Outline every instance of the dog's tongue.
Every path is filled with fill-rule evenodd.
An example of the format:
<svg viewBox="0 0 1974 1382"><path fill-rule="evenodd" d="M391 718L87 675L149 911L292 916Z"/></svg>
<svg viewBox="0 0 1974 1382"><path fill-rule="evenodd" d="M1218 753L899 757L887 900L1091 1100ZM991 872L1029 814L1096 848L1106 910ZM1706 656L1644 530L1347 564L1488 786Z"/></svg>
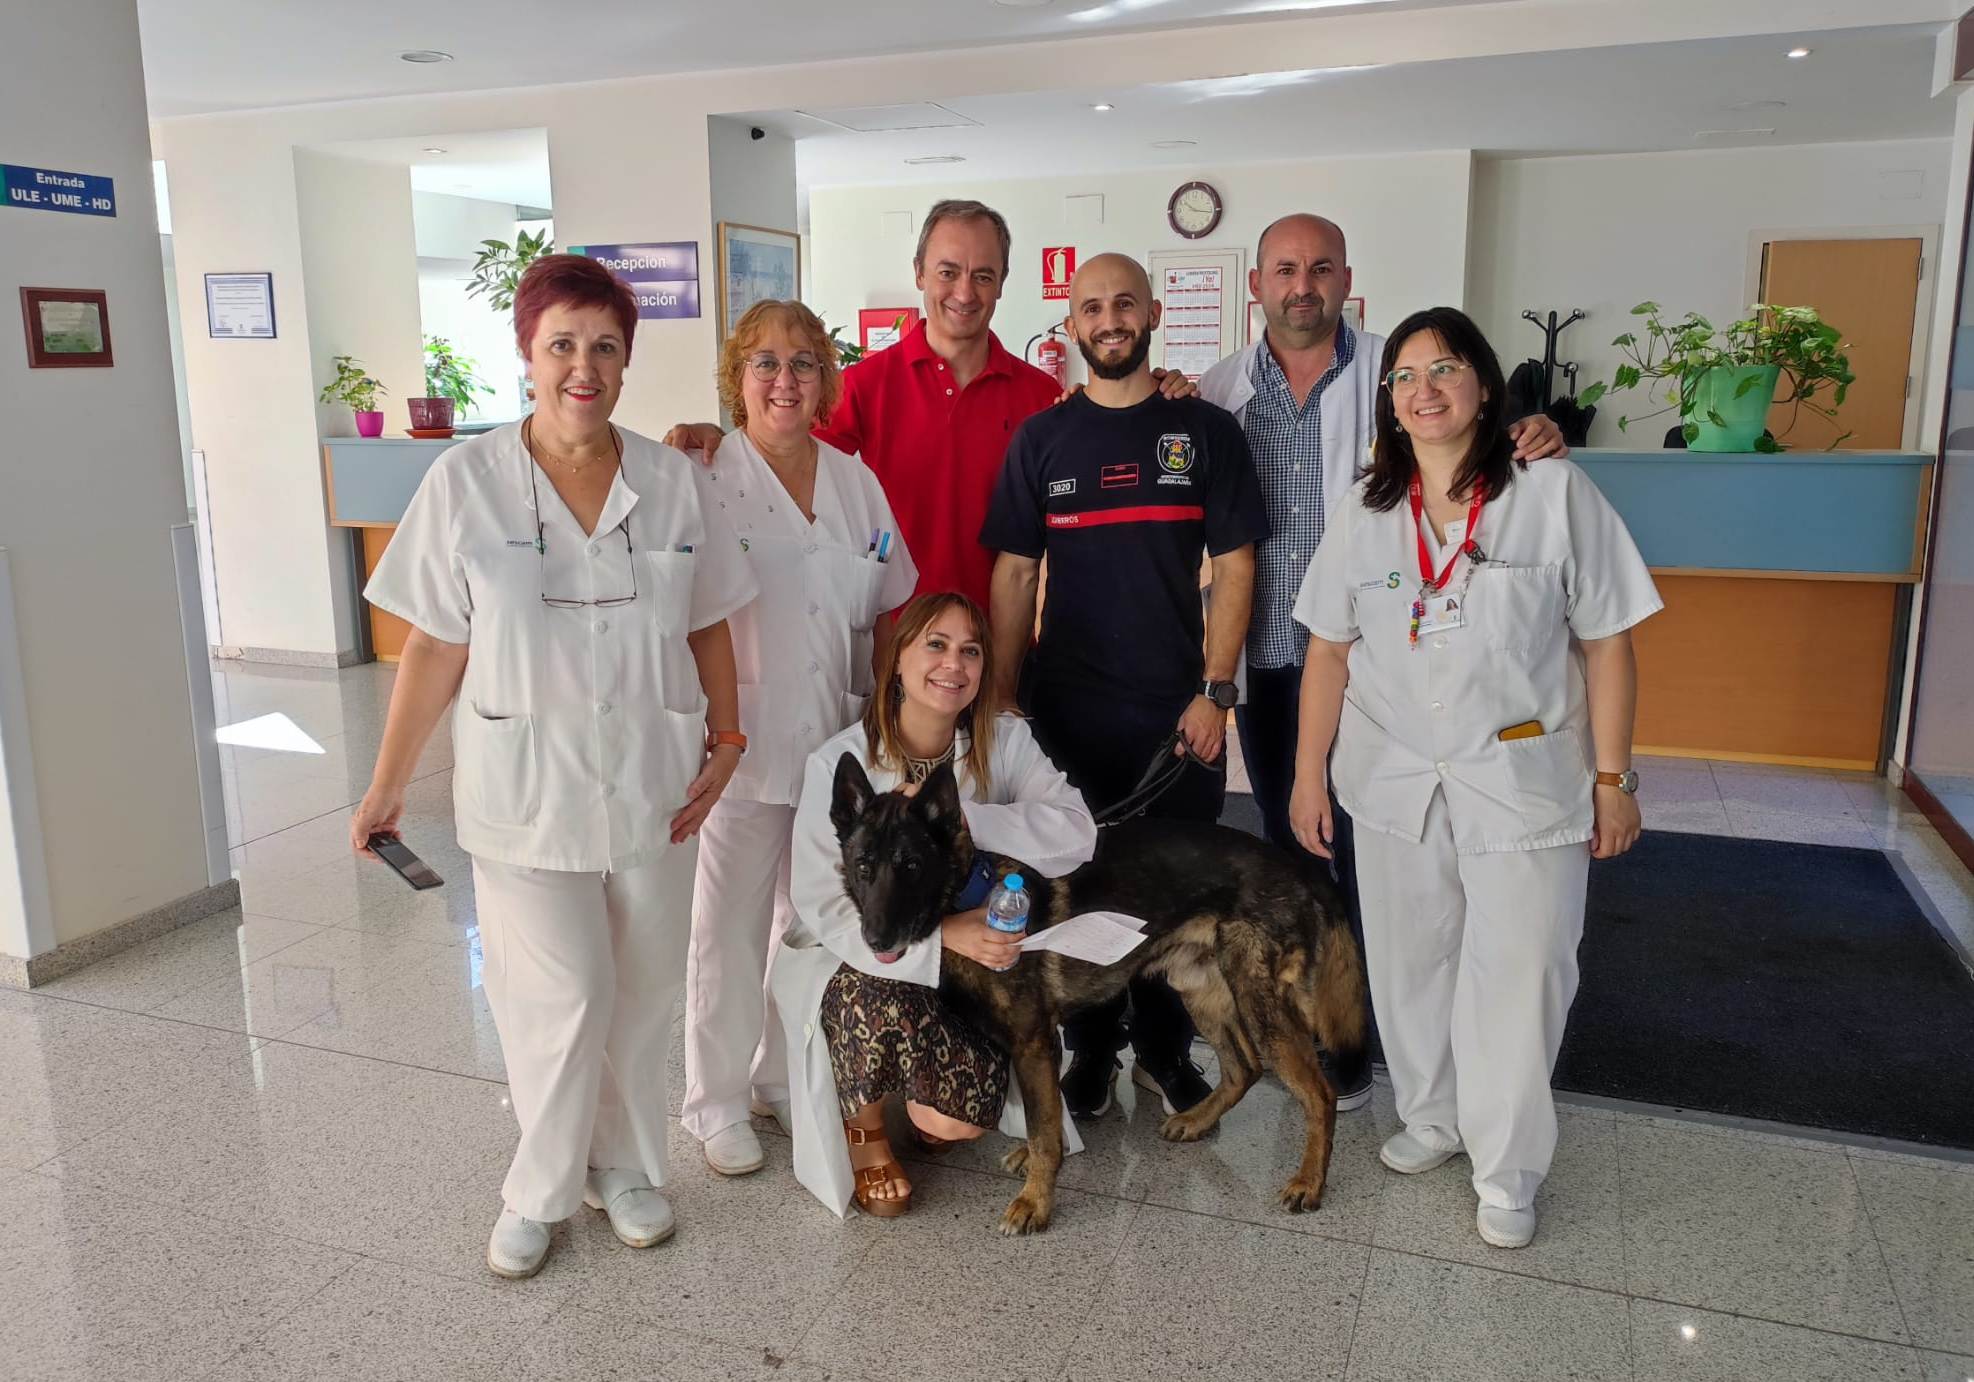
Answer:
<svg viewBox="0 0 1974 1382"><path fill-rule="evenodd" d="M896 962L902 954L901 950L890 952L873 952L874 956L878 962L889 965Z"/></svg>

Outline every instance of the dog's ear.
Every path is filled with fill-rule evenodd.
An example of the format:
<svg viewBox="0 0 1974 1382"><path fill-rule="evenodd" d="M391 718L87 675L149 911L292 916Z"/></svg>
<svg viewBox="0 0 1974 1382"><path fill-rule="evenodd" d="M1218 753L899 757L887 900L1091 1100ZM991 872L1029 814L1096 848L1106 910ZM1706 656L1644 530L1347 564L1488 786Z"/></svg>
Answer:
<svg viewBox="0 0 1974 1382"><path fill-rule="evenodd" d="M856 755L847 751L840 756L835 772L830 817L840 843L845 842L876 793Z"/></svg>
<svg viewBox="0 0 1974 1382"><path fill-rule="evenodd" d="M914 805L934 826L956 834L964 829L964 821L954 768L950 761L936 767L925 780L914 800Z"/></svg>

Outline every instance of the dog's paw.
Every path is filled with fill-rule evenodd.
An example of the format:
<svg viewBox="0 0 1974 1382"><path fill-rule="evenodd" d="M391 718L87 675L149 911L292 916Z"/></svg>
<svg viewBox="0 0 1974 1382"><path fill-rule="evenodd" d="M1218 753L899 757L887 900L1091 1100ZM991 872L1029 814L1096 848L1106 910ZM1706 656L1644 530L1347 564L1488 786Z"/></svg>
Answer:
<svg viewBox="0 0 1974 1382"><path fill-rule="evenodd" d="M1006 1171L1016 1174L1024 1173L1029 1157L1029 1148L1027 1142L1021 1142L1004 1154L1000 1161L1001 1167Z"/></svg>
<svg viewBox="0 0 1974 1382"><path fill-rule="evenodd" d="M1189 1142L1199 1140L1211 1132L1217 1123L1217 1119L1202 1118L1189 1111L1167 1116L1160 1128L1160 1136L1166 1140L1178 1142Z"/></svg>
<svg viewBox="0 0 1974 1382"><path fill-rule="evenodd" d="M1011 1202L1001 1219L1000 1232L1007 1236L1018 1236L1040 1232L1048 1227L1052 1218L1052 1201L1025 1190Z"/></svg>
<svg viewBox="0 0 1974 1382"><path fill-rule="evenodd" d="M1323 1184L1298 1178L1290 1181L1279 1196L1281 1205L1291 1213L1313 1212L1320 1207L1323 1191Z"/></svg>

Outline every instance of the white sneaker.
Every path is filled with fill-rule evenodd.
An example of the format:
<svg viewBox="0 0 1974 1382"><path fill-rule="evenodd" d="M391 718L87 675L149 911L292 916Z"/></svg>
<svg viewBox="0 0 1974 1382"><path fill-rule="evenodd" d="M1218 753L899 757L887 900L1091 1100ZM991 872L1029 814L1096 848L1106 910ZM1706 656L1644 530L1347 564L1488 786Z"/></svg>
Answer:
<svg viewBox="0 0 1974 1382"><path fill-rule="evenodd" d="M1504 1249L1517 1249L1530 1244L1536 1230L1537 1217L1533 1208L1509 1209L1482 1204L1478 1207L1476 1225L1480 1237L1491 1246Z"/></svg>
<svg viewBox="0 0 1974 1382"><path fill-rule="evenodd" d="M550 1247L550 1229L548 1224L526 1218L513 1211L504 1208L491 1234L487 1250L487 1264L490 1270L500 1277L517 1280L533 1277L543 1266Z"/></svg>
<svg viewBox="0 0 1974 1382"><path fill-rule="evenodd" d="M722 1176L739 1176L758 1171L764 1164L763 1149L750 1123L744 1121L726 1126L703 1142L703 1154L708 1165Z"/></svg>
<svg viewBox="0 0 1974 1382"><path fill-rule="evenodd" d="M786 1100L765 1100L755 1096L750 1099L750 1114L761 1117L772 1117L784 1135L792 1137L792 1129L790 1103Z"/></svg>
<svg viewBox="0 0 1974 1382"><path fill-rule="evenodd" d="M1417 1174L1434 1169L1461 1152L1462 1148L1458 1142L1452 1147L1444 1149L1431 1148L1411 1135L1409 1131L1401 1130L1386 1141L1380 1151L1380 1158L1385 1166L1402 1174Z"/></svg>
<svg viewBox="0 0 1974 1382"><path fill-rule="evenodd" d="M629 1247L649 1248L671 1237L675 1227L674 1213L665 1197L641 1171L613 1170L591 1170L585 1184L584 1202L588 1207L605 1212L617 1237Z"/></svg>

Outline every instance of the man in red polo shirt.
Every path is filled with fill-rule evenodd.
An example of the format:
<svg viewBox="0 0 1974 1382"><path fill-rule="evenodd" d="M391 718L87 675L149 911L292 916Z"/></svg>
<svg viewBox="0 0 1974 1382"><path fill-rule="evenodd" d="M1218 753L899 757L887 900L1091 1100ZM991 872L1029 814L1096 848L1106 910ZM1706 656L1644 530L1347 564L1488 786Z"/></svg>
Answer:
<svg viewBox="0 0 1974 1382"><path fill-rule="evenodd" d="M920 575L918 592L959 590L987 609L995 555L978 541L1009 441L1022 421L1054 403L1063 391L1054 379L1008 352L989 328L1009 270L1011 235L1002 215L976 200L941 200L927 211L913 262L923 299L923 319L906 338L843 372L843 396L815 436L862 461L878 476ZM671 429L665 443L711 457L723 435L715 424L686 424ZM1194 392L1183 375L1162 380L1163 391Z"/></svg>

